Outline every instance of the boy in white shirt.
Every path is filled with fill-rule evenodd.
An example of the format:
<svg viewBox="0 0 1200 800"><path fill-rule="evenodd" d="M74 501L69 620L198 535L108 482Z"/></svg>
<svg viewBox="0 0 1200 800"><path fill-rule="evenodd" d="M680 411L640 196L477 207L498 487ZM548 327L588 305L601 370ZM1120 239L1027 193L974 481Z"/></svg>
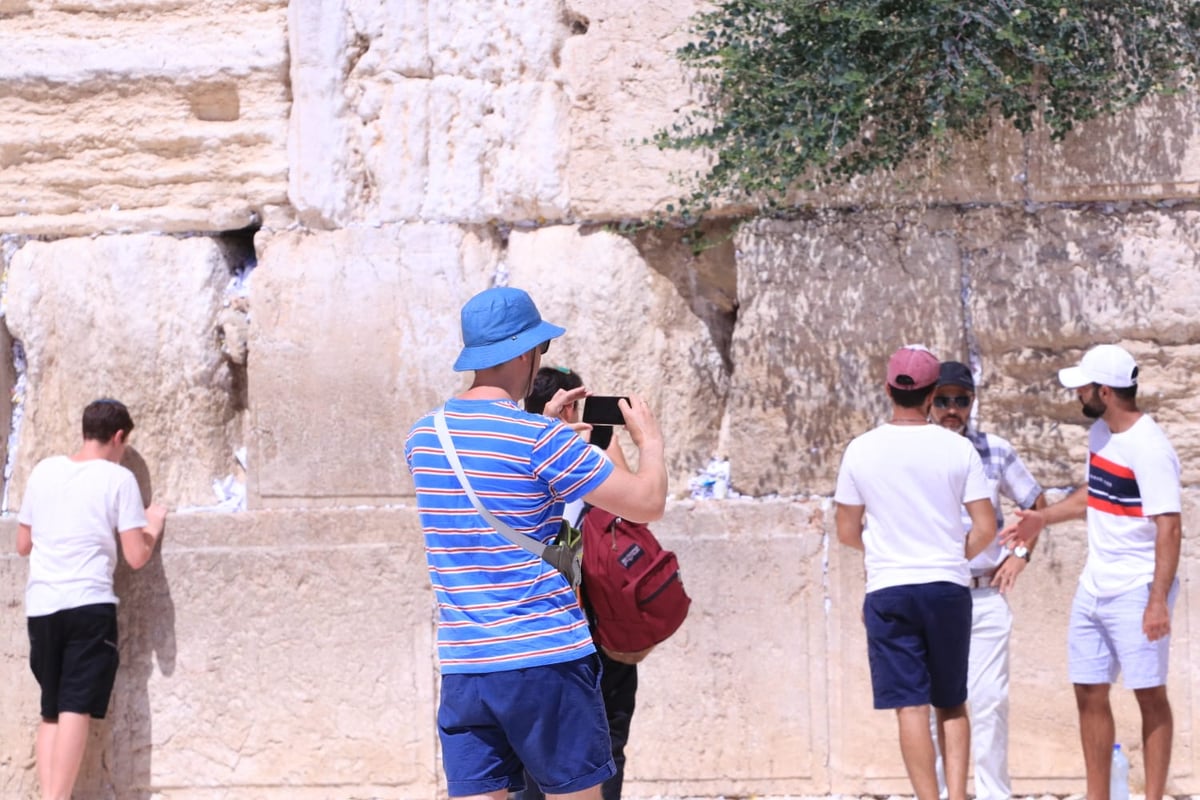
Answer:
<svg viewBox="0 0 1200 800"><path fill-rule="evenodd" d="M69 800L84 755L90 718L104 718L118 665L116 599L112 578L118 558L117 535L128 563L136 570L148 562L163 530L167 509L155 504L143 510L140 491L133 472L120 465L134 424L126 407L113 399L100 399L86 406L82 420L83 443L75 455L50 457L39 462L30 475L18 517L17 553L31 558L26 597L31 667L41 688L41 717L36 744L38 776L44 800Z"/></svg>

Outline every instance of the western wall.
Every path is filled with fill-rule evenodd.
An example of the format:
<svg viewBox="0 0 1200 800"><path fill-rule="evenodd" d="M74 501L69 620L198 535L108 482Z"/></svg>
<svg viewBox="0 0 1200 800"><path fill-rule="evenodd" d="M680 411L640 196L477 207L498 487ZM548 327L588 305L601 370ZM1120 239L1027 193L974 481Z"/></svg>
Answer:
<svg viewBox="0 0 1200 800"><path fill-rule="evenodd" d="M4 271L0 420L10 420L0 558L0 797L37 797L33 750L37 705L22 611L27 562L15 554L15 509L33 463L76 446L79 411L97 395L122 398L136 417L132 466L147 494L174 507L161 550L143 571L119 570L122 666L107 720L96 725L76 798L306 800L444 797L435 726L434 610L401 444L412 420L464 385L454 372L460 304L497 280L530 290L546 317L569 328L546 359L578 369L598 393L641 392L663 419L674 498L655 532L679 554L694 607L683 629L644 662L624 788L627 798L908 794L892 713L872 711L860 615L862 562L832 538L833 481L844 443L884 418L883 362L896 345L915 341L980 368L979 425L1011 439L1041 483L1059 490L1079 483L1086 447L1084 418L1054 375L1094 342L1121 342L1140 360L1143 404L1170 434L1184 466L1185 535L1196 518L1200 345L1200 129L1196 95L1167 98L1080 128L1061 143L996 124L986 139L890 173L799 198L795 217L758 221L728 208L707 224L711 247L695 253L678 230L636 226L680 194L672 176L699 168L702 159L641 144L696 97L673 56L698 2L658 0L0 0L0 250ZM1017 793L1067 795L1083 790L1083 766L1066 666L1066 614L1086 549L1081 524L1045 534L1013 596L1012 767ZM1186 538L1172 636L1171 692L1177 726L1169 792L1200 795L1200 673L1190 581L1200 562ZM724 500L691 499L688 480L716 454L730 460L734 493ZM1141 777L1138 714L1129 691L1114 689L1118 739L1132 750L1134 792Z"/></svg>

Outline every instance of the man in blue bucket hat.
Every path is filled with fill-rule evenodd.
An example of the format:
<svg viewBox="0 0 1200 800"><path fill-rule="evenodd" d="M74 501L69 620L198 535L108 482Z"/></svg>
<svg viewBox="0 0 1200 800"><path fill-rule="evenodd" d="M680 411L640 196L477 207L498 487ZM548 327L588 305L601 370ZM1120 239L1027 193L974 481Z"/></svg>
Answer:
<svg viewBox="0 0 1200 800"><path fill-rule="evenodd" d="M526 769L547 796L599 800L601 784L615 772L598 674L599 662L584 615L564 571L536 553L559 533L564 503L580 498L628 519L649 522L662 517L667 486L661 429L644 401L635 396L621 403L629 434L640 451L636 473L615 466L558 419L526 413L517 403L526 396L551 341L565 330L544 320L528 293L512 287L493 287L470 298L461 311L463 347L453 369L476 373L469 388L415 423L406 441L405 456L414 481L431 580L438 606L438 651L442 681L438 723L449 796L503 799L509 790L523 789Z"/></svg>

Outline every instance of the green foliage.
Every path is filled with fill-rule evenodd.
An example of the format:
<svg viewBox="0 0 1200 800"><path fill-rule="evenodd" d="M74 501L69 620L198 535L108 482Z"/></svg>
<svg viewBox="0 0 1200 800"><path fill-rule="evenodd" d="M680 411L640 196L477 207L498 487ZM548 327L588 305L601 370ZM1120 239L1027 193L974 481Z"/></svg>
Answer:
<svg viewBox="0 0 1200 800"><path fill-rule="evenodd" d="M794 187L810 188L896 165L907 156L941 147L952 132L970 138L982 134L996 114L1028 133L1038 118L1059 139L1078 122L1124 109L1154 92L1171 92L1190 87L1200 53L1200 2L1177 0L714 0L714 9L693 19L691 42L676 53L683 63L695 70L706 102L654 137L660 148L705 149L713 154L711 166L692 181L692 196L683 200L685 212L700 213L720 199L772 207Z"/></svg>

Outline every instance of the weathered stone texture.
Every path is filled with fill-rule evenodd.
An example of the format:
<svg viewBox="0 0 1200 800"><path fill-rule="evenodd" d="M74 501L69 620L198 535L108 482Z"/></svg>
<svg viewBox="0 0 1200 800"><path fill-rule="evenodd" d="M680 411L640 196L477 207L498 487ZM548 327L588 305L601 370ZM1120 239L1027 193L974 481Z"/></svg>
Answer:
<svg viewBox="0 0 1200 800"><path fill-rule="evenodd" d="M831 493L842 450L851 438L884 419L886 359L895 348L906 343L923 343L939 354L960 351L963 343L959 245L953 232L954 214L947 210L900 211L871 214L820 213L800 222L762 221L747 226L738 235L738 316L731 349L734 368L721 436L721 450L731 457L734 488L749 494Z"/></svg>
<svg viewBox="0 0 1200 800"><path fill-rule="evenodd" d="M119 569L122 665L107 722L98 725L76 798L90 800L147 796L211 800L220 796L314 800L433 798L445 794L435 727L434 610L415 509L308 510L181 515L170 518L162 550L141 573ZM693 607L682 629L644 661L628 756L626 793L630 797L781 796L910 793L899 757L894 713L872 711L861 611L863 578L860 554L836 543L831 504L820 499L673 503L655 528L664 544L677 551ZM1070 523L1046 533L1011 597L1015 619L1012 652L1012 769L1018 792L1077 793L1083 784L1073 701L1066 675L1065 639L1069 604L1086 553L1082 525ZM0 663L14 679L0 683L0 792L22 800L34 798L32 747L37 690L25 663L28 648L20 607L28 562L12 553L15 522L0 524L0 604L12 610L0 625ZM1195 615L1196 554L1186 545L1173 624L1170 684L1177 726L1169 793L1194 793L1196 784ZM1113 692L1119 741L1138 742L1138 714L1131 693L1118 685ZM1143 780L1140 745L1131 751L1134 792ZM1185 492L1185 517L1195 517L1198 497Z"/></svg>
<svg viewBox="0 0 1200 800"><path fill-rule="evenodd" d="M631 729L624 796L634 797L736 796L810 794L827 792L828 710L826 700L830 679L837 680L838 658L827 649L828 617L825 607L821 505L809 502L699 502L674 507L656 527L663 545L677 551L685 584L693 602L687 621L674 637L656 649L639 668L638 708Z"/></svg>
<svg viewBox="0 0 1200 800"><path fill-rule="evenodd" d="M735 487L754 494L831 491L842 449L850 438L886 418L882 365L892 350L910 340L929 344L941 358L973 361L982 374L978 420L983 428L1011 439L1035 475L1050 486L1078 484L1086 444L1085 423L1073 394L1058 385L1057 369L1075 362L1092 343L1123 342L1142 363L1142 403L1167 429L1183 462L1185 483L1194 481L1199 442L1187 421L1197 413L1195 363L1200 326L1191 308L1200 284L1200 237L1195 210L1146 208L1119 214L1100 208L984 208L963 211L822 213L804 221L755 223L738 235L739 308L732 353L735 367L723 425L722 449L733 455Z"/></svg>
<svg viewBox="0 0 1200 800"><path fill-rule="evenodd" d="M289 34L293 53L290 197L301 218L312 227L333 227L359 221L382 223L419 219L474 223L497 219L558 218L566 212L567 97L555 72L566 29L558 3L543 0L507 3L497 0L469 5L398 0L377 7L350 1L291 5Z"/></svg>
<svg viewBox="0 0 1200 800"><path fill-rule="evenodd" d="M641 394L659 417L667 447L668 471L676 494L686 490L686 478L714 454L729 374L712 332L690 303L699 293L685 284L685 275L676 275L679 285L672 281L666 259L671 248L638 250L631 239L600 229L581 231L573 226L560 226L528 231L515 230L509 235L506 263L512 285L529 289L544 317L567 328L567 334L553 343L543 363L567 366L580 372L590 390L597 394Z"/></svg>
<svg viewBox="0 0 1200 800"><path fill-rule="evenodd" d="M678 200L685 188L673 175L690 175L707 164L705 154L663 150L646 141L660 130L669 128L697 98L685 69L674 59L674 52L688 41L688 19L704 5L694 1L648 0L631 7L626 0L570 0L566 12L576 33L563 46L562 75L570 100L570 150L568 170L572 216L590 220L644 218Z"/></svg>
<svg viewBox="0 0 1200 800"><path fill-rule="evenodd" d="M0 114L6 121L0 132L0 230L12 233L72 235L100 231L208 231L237 229L251 225L262 207L286 200L287 64L284 6L281 2L233 3L220 1L201 4L142 2L68 7L36 1L0 19Z"/></svg>
<svg viewBox="0 0 1200 800"><path fill-rule="evenodd" d="M143 493L177 505L213 503L211 481L228 473L232 451L240 442L240 411L233 399L231 374L221 355L214 328L235 256L219 239L139 235L26 243L11 259L6 298L8 331L25 346L28 384L17 456L9 503L15 509L30 469L41 458L78 449L80 416L87 403L99 397L115 397L128 405L135 422L129 465L143 480Z"/></svg>
<svg viewBox="0 0 1200 800"><path fill-rule="evenodd" d="M370 498L378 502L413 492L403 454L403 442L414 420L463 387L464 377L450 369L461 347L458 310L467 299L487 286L499 260L499 245L489 234L448 225L398 225L381 228L355 228L325 233L297 231L260 237L261 262L254 275L254 301L249 342L252 443L251 496L272 505Z"/></svg>
<svg viewBox="0 0 1200 800"><path fill-rule="evenodd" d="M1094 120L1079 125L1060 142L1052 141L1047 130L1039 128L1032 137L1029 160L1030 198L1039 201L1086 201L1101 200L1122 202L1177 197L1195 197L1200 188L1200 95L1193 91L1174 96L1151 97L1138 106L1111 117Z"/></svg>
<svg viewBox="0 0 1200 800"><path fill-rule="evenodd" d="M1056 370L1077 362L1087 348L1100 341L1124 344L1139 360L1141 404L1165 426L1182 461L1185 483L1196 482L1200 440L1189 422L1200 410L1196 372L1200 323L1194 312L1194 299L1200 291L1200 215L1195 210L1146 208L1118 215L1100 208L1069 209L1043 208L1033 214L988 208L964 213L962 220L965 277L969 288L968 317L985 382L981 387L981 416L988 429L1012 439L1036 476L1052 485L1076 484L1081 480L1086 424L1073 393L1060 387Z"/></svg>
<svg viewBox="0 0 1200 800"><path fill-rule="evenodd" d="M215 786L236 797L433 797L437 779L434 723L435 677L431 595L415 515L408 511L309 512L226 515L183 515L170 518L163 548L142 571L119 570L121 665L107 721L93 725L97 739L75 797L88 800L142 796L207 797ZM31 750L36 713L37 686L25 670L19 680L5 682L14 699L0 723L0 739L8 766L2 780L14 790L5 797L28 797L33 784ZM26 561L7 554L0 559L5 603L19 608ZM23 657L28 647L17 612L2 639L5 662ZM4 553L11 553L11 536L4 535Z"/></svg>

